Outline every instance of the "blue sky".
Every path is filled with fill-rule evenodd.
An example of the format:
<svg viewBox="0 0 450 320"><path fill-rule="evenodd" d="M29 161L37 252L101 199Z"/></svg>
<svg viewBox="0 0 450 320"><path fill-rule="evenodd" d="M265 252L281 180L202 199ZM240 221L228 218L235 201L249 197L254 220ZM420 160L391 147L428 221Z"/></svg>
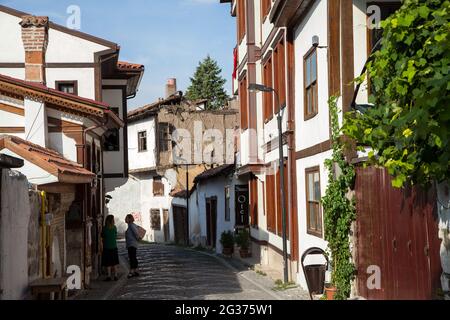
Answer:
<svg viewBox="0 0 450 320"><path fill-rule="evenodd" d="M121 47L121 60L144 64L147 69L137 97L130 101L130 109L152 102L160 97L164 96L164 88L167 78L175 77L178 81L178 89L185 91L199 61L209 54L217 60L223 71L223 76L227 80L226 89L231 93L231 78L236 32L235 20L231 17L229 4L220 4L218 0L58 0L0 0L0 4L35 15L48 15L53 22L65 25L69 15L65 12L70 5L78 5L81 9L81 31L118 43Z"/></svg>

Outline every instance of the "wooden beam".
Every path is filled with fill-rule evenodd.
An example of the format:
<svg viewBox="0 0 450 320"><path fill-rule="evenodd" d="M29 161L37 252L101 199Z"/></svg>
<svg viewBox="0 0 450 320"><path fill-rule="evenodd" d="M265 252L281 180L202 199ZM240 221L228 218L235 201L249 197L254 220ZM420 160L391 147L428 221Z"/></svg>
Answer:
<svg viewBox="0 0 450 320"><path fill-rule="evenodd" d="M0 127L0 133L4 134L21 133L25 133L25 127Z"/></svg>
<svg viewBox="0 0 450 320"><path fill-rule="evenodd" d="M25 113L24 109L14 106L9 105L2 103L0 103L0 110L3 111L10 113L16 114L17 115L24 116L25 114Z"/></svg>

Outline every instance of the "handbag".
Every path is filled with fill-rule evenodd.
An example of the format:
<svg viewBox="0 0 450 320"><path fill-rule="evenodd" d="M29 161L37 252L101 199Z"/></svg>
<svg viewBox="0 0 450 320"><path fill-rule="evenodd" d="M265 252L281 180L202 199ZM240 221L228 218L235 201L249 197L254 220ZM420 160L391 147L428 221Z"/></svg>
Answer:
<svg viewBox="0 0 450 320"><path fill-rule="evenodd" d="M141 226L137 226L137 228L139 240L142 240L146 234L147 231L143 228Z"/></svg>

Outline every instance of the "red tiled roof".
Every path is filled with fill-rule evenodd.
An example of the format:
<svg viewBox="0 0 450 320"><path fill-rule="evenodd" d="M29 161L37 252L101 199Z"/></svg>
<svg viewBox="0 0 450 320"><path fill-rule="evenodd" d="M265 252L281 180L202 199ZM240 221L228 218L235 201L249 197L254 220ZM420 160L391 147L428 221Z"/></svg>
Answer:
<svg viewBox="0 0 450 320"><path fill-rule="evenodd" d="M0 150L7 149L13 152L19 156L32 163L58 178L59 182L66 183L75 184L90 183L95 178L95 174L85 169L79 164L65 158L57 152L55 151L32 143L15 136L3 135L0 138Z"/></svg>
<svg viewBox="0 0 450 320"><path fill-rule="evenodd" d="M144 70L144 65L131 63L123 61L118 61L118 62L117 66L119 70L124 71L140 71Z"/></svg>

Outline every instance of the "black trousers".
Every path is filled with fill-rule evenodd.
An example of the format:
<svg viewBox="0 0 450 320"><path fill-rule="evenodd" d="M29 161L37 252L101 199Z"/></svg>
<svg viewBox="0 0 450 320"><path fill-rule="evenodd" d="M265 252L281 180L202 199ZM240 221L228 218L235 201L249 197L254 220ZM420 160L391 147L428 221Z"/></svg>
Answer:
<svg viewBox="0 0 450 320"><path fill-rule="evenodd" d="M137 248L133 247L129 247L128 249L128 253L130 265L130 269L137 269L138 267L137 252Z"/></svg>

